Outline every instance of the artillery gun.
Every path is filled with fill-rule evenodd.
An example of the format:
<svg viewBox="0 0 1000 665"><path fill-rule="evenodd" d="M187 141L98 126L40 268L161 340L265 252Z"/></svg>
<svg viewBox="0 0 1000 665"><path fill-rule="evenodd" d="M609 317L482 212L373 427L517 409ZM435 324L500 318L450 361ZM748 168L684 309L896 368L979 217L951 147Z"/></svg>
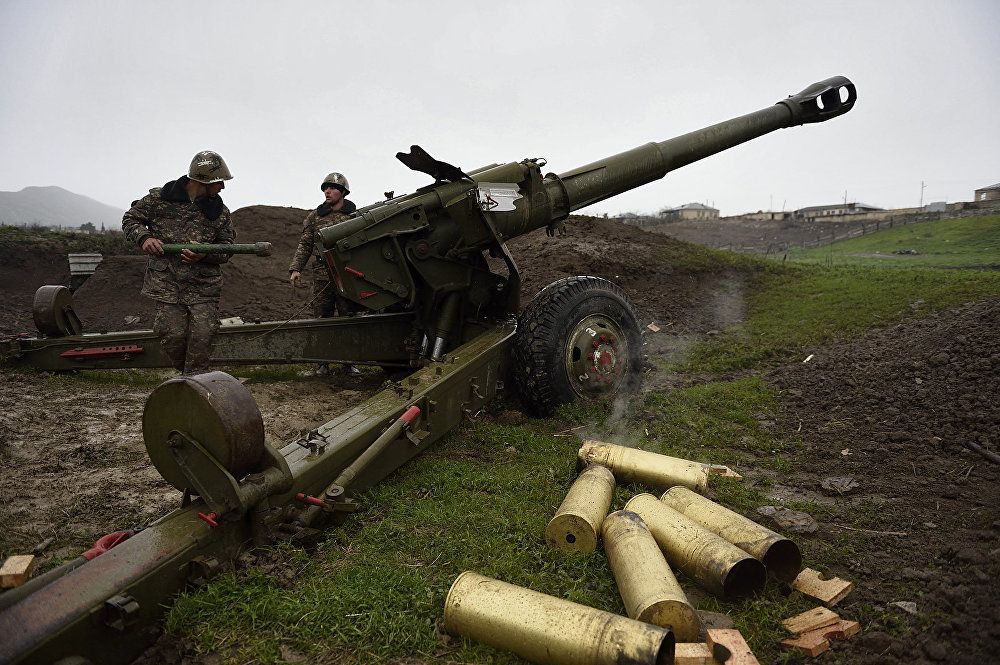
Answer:
<svg viewBox="0 0 1000 665"><path fill-rule="evenodd" d="M322 523L355 510L354 494L378 482L468 417L477 414L502 388L508 369L528 407L544 415L563 402L611 396L634 387L638 378L641 340L635 313L623 290L597 277L569 277L547 286L519 313L520 272L504 241L562 221L573 211L663 177L667 172L778 129L826 120L850 111L856 100L855 86L845 77L833 77L767 108L662 142L653 142L558 175L542 174L543 158L464 171L433 158L417 146L396 156L409 167L429 174L435 182L412 193L362 208L346 221L320 230L326 260L339 293L368 311L368 315L222 327L213 347L213 362L220 365L311 362L348 362L411 370L412 374L278 450L265 440L261 415L248 390L222 371L171 379L158 386L148 398L143 417L143 437L154 467L183 494L182 506L136 533L108 534L83 556L0 596L0 662L122 663L130 661L158 636L155 625L171 597L187 586L201 584L229 565L246 545L309 538ZM152 331L82 334L68 293L58 287L43 287L35 300L35 318L44 337L9 339L0 353L10 361L51 369L170 366ZM486 253L503 263L503 269L491 269Z"/></svg>

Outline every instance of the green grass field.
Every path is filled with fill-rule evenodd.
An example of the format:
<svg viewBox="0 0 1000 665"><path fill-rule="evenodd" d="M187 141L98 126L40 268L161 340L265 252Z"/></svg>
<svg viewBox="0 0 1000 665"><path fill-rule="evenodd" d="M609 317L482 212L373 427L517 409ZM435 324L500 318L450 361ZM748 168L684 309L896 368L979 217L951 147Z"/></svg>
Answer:
<svg viewBox="0 0 1000 665"><path fill-rule="evenodd" d="M1000 268L1000 215L951 219L900 226L811 249L790 249L787 255L790 261L828 265L871 265L899 267L931 267L944 268L985 267ZM897 252L912 250L917 254L897 254Z"/></svg>
<svg viewBox="0 0 1000 665"><path fill-rule="evenodd" d="M604 610L624 612L604 554L571 557L545 547L543 531L576 475L577 438L559 433L582 424L586 431L626 431L630 443L654 451L699 460L783 472L804 461L802 441L769 433L760 423L774 415L779 398L765 382L744 371L800 356L814 346L965 301L1000 297L1000 271L911 267L887 270L876 259L873 264L842 266L799 264L754 271L757 279L746 324L703 343L675 371L698 373L700 384L669 391L652 391L633 401L621 423L609 423L609 408L573 405L547 421L510 415L517 405L495 404L487 419L466 425L358 499L363 509L330 534L314 553L283 546L264 553L263 562L221 577L202 589L183 596L169 613L168 631L192 639L202 651L219 654L223 662L285 662L301 656L324 662L391 663L518 663L510 654L441 634L443 603L450 584L466 569ZM733 603L712 598L681 577L695 607L730 614L762 662L801 662L778 650L782 619L812 607L799 594L783 596L773 584L755 598ZM946 253L943 248L967 247L968 254L949 256L947 265L1000 265L996 240L1000 218L981 218L956 224L922 225L897 230L883 238L865 237L866 249L913 246L902 233L931 234L919 251ZM866 535L857 533L831 539L801 539L800 545L810 566L823 571L866 547ZM712 483L721 503L749 513L767 502L767 479L753 483L719 478ZM842 523L869 524L869 512L863 505L828 516L821 505L790 505ZM854 606L852 618L865 622L882 616L882 608ZM644 488L619 487L613 509Z"/></svg>

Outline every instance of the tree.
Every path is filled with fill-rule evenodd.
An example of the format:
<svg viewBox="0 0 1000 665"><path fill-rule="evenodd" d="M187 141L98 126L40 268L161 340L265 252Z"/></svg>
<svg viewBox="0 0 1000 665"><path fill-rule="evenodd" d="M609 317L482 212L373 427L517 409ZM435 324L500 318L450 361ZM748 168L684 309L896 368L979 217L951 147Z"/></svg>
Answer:
<svg viewBox="0 0 1000 665"><path fill-rule="evenodd" d="M80 225L80 232L92 233L96 233L96 226L92 223L88 222Z"/></svg>

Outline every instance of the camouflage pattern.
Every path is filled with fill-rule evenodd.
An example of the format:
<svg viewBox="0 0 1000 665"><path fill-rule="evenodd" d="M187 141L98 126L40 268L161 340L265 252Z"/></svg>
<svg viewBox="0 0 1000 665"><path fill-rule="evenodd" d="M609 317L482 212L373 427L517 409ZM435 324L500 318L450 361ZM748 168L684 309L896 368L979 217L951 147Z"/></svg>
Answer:
<svg viewBox="0 0 1000 665"><path fill-rule="evenodd" d="M166 243L197 243L232 244L236 237L228 208L223 205L217 219L213 220L206 216L195 202L165 199L161 195L166 187L177 193L175 183L168 183L165 187L152 189L149 194L134 203L123 217L122 228L126 239L141 247L144 241L151 237ZM188 305L206 302L217 302L221 294L223 281L220 264L229 261L228 255L208 255L197 263L189 264L182 261L180 255L150 256L141 293L161 302Z"/></svg>
<svg viewBox="0 0 1000 665"><path fill-rule="evenodd" d="M208 371L211 357L211 342L219 326L218 308L216 302L204 302L188 305L161 303L154 319L153 330L161 337L161 345L175 369L185 374L194 374Z"/></svg>
<svg viewBox="0 0 1000 665"><path fill-rule="evenodd" d="M310 258L314 259L312 267L315 279L329 280L327 265L321 254L322 243L317 231L321 228L334 225L347 219L356 209L353 203L345 199L343 207L337 211L330 211L326 209L330 206L323 205L309 213L303 222L301 236L295 253L289 267L289 272L303 272Z"/></svg>
<svg viewBox="0 0 1000 665"><path fill-rule="evenodd" d="M326 176L321 184L321 191L324 191L328 185L335 185L341 188L344 196L348 195L350 192L349 182L344 175L336 172L332 172Z"/></svg>
<svg viewBox="0 0 1000 665"><path fill-rule="evenodd" d="M303 272L311 257L315 257L312 264L312 279L313 313L316 318L332 317L336 314L345 315L354 310L331 282L329 270L321 253L322 243L317 231L321 228L334 225L345 220L357 209L353 202L344 199L344 204L339 211L331 211L328 204L324 204L309 213L303 222L302 234L289 268L289 272Z"/></svg>
<svg viewBox="0 0 1000 665"><path fill-rule="evenodd" d="M234 179L226 163L220 155L212 151L201 151L194 156L190 165L188 177L192 180L205 184L209 184Z"/></svg>

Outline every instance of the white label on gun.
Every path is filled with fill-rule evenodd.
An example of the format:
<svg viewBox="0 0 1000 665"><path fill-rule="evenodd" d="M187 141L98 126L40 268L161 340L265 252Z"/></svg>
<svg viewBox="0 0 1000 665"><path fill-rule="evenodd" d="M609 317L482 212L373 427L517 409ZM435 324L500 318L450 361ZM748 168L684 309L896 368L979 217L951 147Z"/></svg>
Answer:
<svg viewBox="0 0 1000 665"><path fill-rule="evenodd" d="M479 183L479 200L483 210L490 212L497 212L514 211L515 207L514 202L521 197L516 184L506 183Z"/></svg>

